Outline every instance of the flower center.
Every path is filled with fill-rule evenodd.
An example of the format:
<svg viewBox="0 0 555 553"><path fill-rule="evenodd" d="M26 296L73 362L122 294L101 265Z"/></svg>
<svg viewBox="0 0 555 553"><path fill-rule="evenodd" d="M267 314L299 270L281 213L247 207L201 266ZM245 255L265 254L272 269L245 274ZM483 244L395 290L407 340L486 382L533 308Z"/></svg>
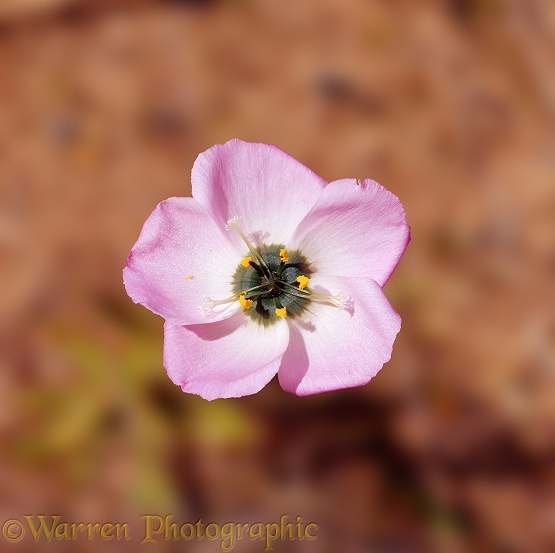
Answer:
<svg viewBox="0 0 555 553"><path fill-rule="evenodd" d="M310 300L308 294L305 290L312 272L305 257L297 250L287 251L282 244L262 245L256 249L258 260L254 260L250 255L240 262L232 278L232 289L234 293L239 295L241 305L248 316L260 323L265 325L279 318L288 317L295 318L303 313Z"/></svg>
<svg viewBox="0 0 555 553"><path fill-rule="evenodd" d="M316 302L343 309L347 304L347 298L343 293L336 295L317 294L308 287L310 276L313 272L305 256L298 250L287 250L283 244L262 245L256 248L242 231L238 218L228 220L228 228L237 232L246 244L250 254L241 259L231 281L233 295L227 299L215 300L207 298L207 303L201 306L202 310L209 311L216 306L238 301L245 314L260 324L267 326L283 318L295 318L302 315L310 302Z"/></svg>

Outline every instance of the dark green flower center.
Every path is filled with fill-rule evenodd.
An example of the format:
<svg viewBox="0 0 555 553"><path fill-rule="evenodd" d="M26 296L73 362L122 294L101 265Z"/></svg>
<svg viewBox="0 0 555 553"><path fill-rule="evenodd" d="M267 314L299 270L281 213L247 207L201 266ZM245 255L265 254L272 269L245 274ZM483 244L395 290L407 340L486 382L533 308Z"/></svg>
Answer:
<svg viewBox="0 0 555 553"><path fill-rule="evenodd" d="M304 311L309 301L306 291L302 290L297 279L302 276L309 277L312 272L306 259L298 250L288 250L288 259L283 262L280 252L284 249L283 245L272 244L255 248L263 262L255 259L247 266L239 265L233 276L232 283L233 294L243 295L246 300L253 301L251 305L243 311L254 320L266 326L279 320L276 310L286 309L287 318L294 318L300 316Z"/></svg>

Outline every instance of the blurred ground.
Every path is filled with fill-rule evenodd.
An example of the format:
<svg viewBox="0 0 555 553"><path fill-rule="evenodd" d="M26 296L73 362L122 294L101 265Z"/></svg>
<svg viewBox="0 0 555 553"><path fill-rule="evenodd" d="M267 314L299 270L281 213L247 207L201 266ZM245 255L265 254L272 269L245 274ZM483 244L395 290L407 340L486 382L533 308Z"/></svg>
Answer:
<svg viewBox="0 0 555 553"><path fill-rule="evenodd" d="M128 521L140 527L140 514L174 514L179 521L273 521L287 513L319 524L318 540L277 543L276 552L545 553L555 550L555 15L550 0L306 0L135 1L2 0L0 14L0 521L25 514L59 514L71 521ZM391 360L369 386L302 399L287 394L274 382L255 397L209 403L184 394L169 381L162 366L162 321L126 297L120 271L147 215L162 198L190 194L189 171L198 152L233 137L276 144L326 178L373 177L398 195L405 206L414 239L385 290L404 321ZM98 541L37 543L27 538L12 550L98 551ZM165 542L141 548L164 551L219 551L218 542ZM138 543L103 541L104 551L137 551ZM260 542L239 542L234 551L262 551Z"/></svg>

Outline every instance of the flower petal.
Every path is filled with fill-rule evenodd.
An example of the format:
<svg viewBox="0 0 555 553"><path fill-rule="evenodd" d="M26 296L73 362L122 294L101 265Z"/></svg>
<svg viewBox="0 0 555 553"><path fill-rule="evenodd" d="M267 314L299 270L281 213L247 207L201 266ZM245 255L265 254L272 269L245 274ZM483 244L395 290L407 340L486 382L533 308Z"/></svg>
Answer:
<svg viewBox="0 0 555 553"><path fill-rule="evenodd" d="M322 191L325 181L309 169L276 146L258 143L249 143L234 139L222 145L216 145L198 156L192 170L192 195L212 216L222 229L231 218L239 217L244 231L255 244L265 243L287 244L298 224L310 210ZM234 240L239 244L239 237L234 236Z"/></svg>
<svg viewBox="0 0 555 553"><path fill-rule="evenodd" d="M139 303L174 324L187 324L204 323L228 317L240 307L237 301L203 315L199 307L208 297L212 299L224 299L232 295L231 278L242 256L221 232L209 216L193 198L171 198L160 203L146 221L137 242L130 253L123 273L126 290L135 303Z"/></svg>
<svg viewBox="0 0 555 553"><path fill-rule="evenodd" d="M265 328L250 320L242 313L237 313L232 317L222 321L204 325L176 326L166 323L164 329L164 365L171 380L186 392L197 394L209 400L218 398L235 397L256 393L270 381L277 372L281 359L289 340L289 329L285 320Z"/></svg>
<svg viewBox="0 0 555 553"><path fill-rule="evenodd" d="M313 279L315 291L336 294L343 292L350 296L351 300L346 308L342 310L324 305L312 304L311 309L315 316L311 321L299 324L292 320L289 346L283 357L278 376L283 389L301 396L367 384L390 358L395 337L400 329L400 318L376 282L368 278L319 277Z"/></svg>
<svg viewBox="0 0 555 553"><path fill-rule="evenodd" d="M291 247L300 249L310 261L314 270L321 274L356 277L360 276L372 278L381 286L385 284L405 250L410 239L410 229L407 225L405 213L398 198L376 182L368 179L362 182L355 179L342 179L328 184L314 206L295 232Z"/></svg>

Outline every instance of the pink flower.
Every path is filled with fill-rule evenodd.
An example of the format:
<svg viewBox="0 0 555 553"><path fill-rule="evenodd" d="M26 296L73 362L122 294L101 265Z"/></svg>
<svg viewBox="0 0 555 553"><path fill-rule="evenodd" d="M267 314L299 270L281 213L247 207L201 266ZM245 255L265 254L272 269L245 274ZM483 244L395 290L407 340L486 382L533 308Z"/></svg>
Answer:
<svg viewBox="0 0 555 553"><path fill-rule="evenodd" d="M398 198L373 180L342 179L329 184L276 146L233 140L200 153L192 169L192 197L173 197L160 203L147 220L124 268L124 283L131 298L164 318L164 365L171 380L185 391L210 399L255 394L277 374L283 389L301 396L366 384L391 357L392 345L400 327L400 318L381 291L407 246L411 236Z"/></svg>

